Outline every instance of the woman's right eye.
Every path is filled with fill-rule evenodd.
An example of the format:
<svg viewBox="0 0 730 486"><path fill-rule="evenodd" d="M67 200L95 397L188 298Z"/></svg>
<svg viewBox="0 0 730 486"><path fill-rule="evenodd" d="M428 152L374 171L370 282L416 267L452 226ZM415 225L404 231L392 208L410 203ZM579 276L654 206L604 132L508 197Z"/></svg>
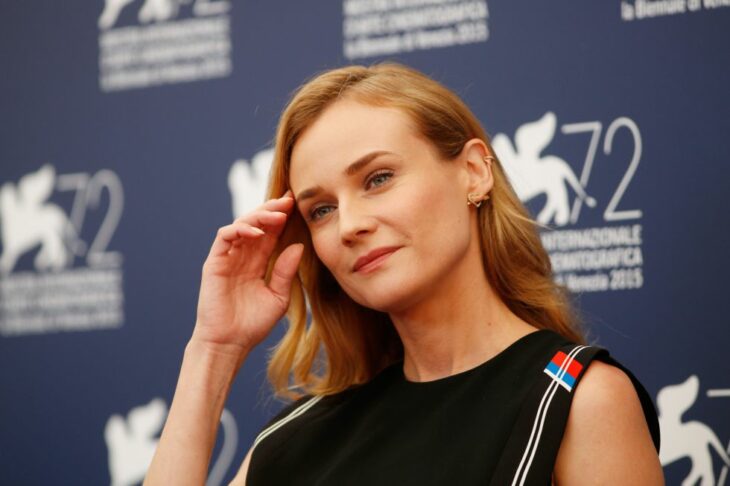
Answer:
<svg viewBox="0 0 730 486"><path fill-rule="evenodd" d="M335 208L332 206L321 206L313 208L310 212L310 221L316 221L322 218L331 212Z"/></svg>

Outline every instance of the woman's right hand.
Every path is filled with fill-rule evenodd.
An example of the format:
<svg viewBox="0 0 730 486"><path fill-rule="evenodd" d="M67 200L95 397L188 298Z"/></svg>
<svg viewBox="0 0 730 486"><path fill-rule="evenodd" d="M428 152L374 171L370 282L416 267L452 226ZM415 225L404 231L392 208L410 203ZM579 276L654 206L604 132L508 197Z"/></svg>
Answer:
<svg viewBox="0 0 730 486"><path fill-rule="evenodd" d="M303 244L294 244L287 247L276 260L269 283L264 280L268 264L277 241L294 206L292 194L288 192L279 199L271 199L252 212L219 229L203 267L195 330L192 339L222 349L245 355L268 335L276 323L285 313L289 305L291 284L302 256Z"/></svg>
<svg viewBox="0 0 730 486"><path fill-rule="evenodd" d="M288 308L291 284L302 256L303 244L289 245L276 260L269 283L265 281L268 264L288 216L294 209L294 200L288 192L281 198L268 201L252 212L219 229L203 267L196 325L191 339L186 347L176 390L165 425L145 480L145 485L190 484L204 484L223 408L236 372L252 348L262 341Z"/></svg>

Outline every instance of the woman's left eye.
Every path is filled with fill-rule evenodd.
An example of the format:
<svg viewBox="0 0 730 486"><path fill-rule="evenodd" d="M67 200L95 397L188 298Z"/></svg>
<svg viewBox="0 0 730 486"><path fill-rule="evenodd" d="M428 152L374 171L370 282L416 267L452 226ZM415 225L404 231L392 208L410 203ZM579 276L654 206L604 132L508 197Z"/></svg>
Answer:
<svg viewBox="0 0 730 486"><path fill-rule="evenodd" d="M381 186L387 182L394 174L390 171L381 171L374 174L367 180L366 185L366 189L370 189L372 187L377 187Z"/></svg>

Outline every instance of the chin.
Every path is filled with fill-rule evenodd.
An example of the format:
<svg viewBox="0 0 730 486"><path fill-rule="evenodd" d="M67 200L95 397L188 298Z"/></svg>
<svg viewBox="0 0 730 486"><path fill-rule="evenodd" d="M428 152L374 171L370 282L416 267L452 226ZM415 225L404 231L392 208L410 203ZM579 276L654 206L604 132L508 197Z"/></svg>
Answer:
<svg viewBox="0 0 730 486"><path fill-rule="evenodd" d="M355 302L363 306L381 312L388 313L397 312L409 307L417 300L415 293L403 282L388 284L376 284L377 288L363 289L353 292L347 292Z"/></svg>

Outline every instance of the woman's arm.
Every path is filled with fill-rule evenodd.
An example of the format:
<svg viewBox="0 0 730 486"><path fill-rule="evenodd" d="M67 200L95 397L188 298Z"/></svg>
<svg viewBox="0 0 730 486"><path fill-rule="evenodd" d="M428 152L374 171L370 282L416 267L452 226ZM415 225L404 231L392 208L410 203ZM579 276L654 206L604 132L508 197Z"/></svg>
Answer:
<svg viewBox="0 0 730 486"><path fill-rule="evenodd" d="M304 249L301 244L290 245L276 259L269 282L265 280L268 262L295 202L289 192L280 198L268 201L254 211L219 229L203 268L195 329L185 351L177 386L169 414L145 481L145 485L204 485L221 414L234 378L249 352L266 337L288 308L291 285Z"/></svg>
<svg viewBox="0 0 730 486"><path fill-rule="evenodd" d="M221 414L233 380L239 367L240 357L191 339L186 347L173 402L153 461L146 476L145 485L161 484L192 485L200 485L205 484L211 454L214 447Z"/></svg>
<svg viewBox="0 0 730 486"><path fill-rule="evenodd" d="M618 485L657 486L664 485L663 472L635 388L627 375L617 368L599 361L594 361L588 368L575 392L564 436L557 457L554 472L555 483L560 486L584 485Z"/></svg>

